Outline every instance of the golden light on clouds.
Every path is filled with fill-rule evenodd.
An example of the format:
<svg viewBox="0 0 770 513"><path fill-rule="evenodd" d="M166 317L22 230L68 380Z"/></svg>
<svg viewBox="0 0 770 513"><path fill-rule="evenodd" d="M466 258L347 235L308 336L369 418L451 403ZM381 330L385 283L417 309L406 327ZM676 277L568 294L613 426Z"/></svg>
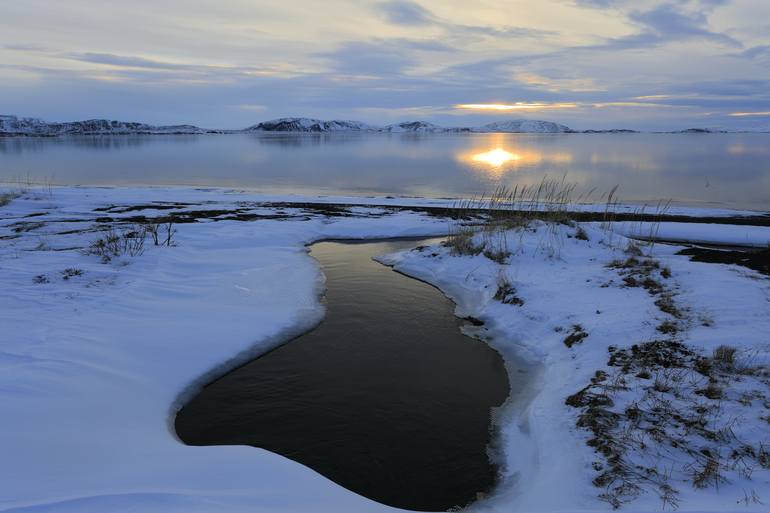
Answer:
<svg viewBox="0 0 770 513"><path fill-rule="evenodd" d="M587 78L577 78L555 79L547 77L531 72L520 72L513 74L516 80L530 86L540 87L552 92L559 92L563 91L576 92L589 92L604 91L607 89L597 84L593 79Z"/></svg>
<svg viewBox="0 0 770 513"><path fill-rule="evenodd" d="M577 108L579 106L574 103L539 103L518 102L509 104L501 103L479 104L456 104L454 108L466 110L483 110L504 111L527 110L538 110L561 109Z"/></svg>
<svg viewBox="0 0 770 513"><path fill-rule="evenodd" d="M760 116L770 116L770 111L762 111L758 112L738 112L730 113L729 116L736 117Z"/></svg>
<svg viewBox="0 0 770 513"><path fill-rule="evenodd" d="M633 98L636 100L661 100L673 98L672 97L671 95L660 94L656 94L654 95L647 95L637 96Z"/></svg>

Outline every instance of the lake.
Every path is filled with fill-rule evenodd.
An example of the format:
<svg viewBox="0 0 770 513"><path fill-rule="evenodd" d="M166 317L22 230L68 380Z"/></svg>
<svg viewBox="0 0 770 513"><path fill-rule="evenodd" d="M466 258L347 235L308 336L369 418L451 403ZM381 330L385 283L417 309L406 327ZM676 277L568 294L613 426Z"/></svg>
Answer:
<svg viewBox="0 0 770 513"><path fill-rule="evenodd" d="M544 176L560 177L564 174L584 191L595 187L599 194L618 184L622 201L647 202L670 198L679 204L770 210L770 134L304 134L266 133L253 135L245 134L183 136L90 136L55 138L0 138L0 181L30 180L69 185L190 185L252 188L268 193L334 194L339 195L395 195L437 197L474 196L491 190L498 184L521 185L538 183Z"/></svg>

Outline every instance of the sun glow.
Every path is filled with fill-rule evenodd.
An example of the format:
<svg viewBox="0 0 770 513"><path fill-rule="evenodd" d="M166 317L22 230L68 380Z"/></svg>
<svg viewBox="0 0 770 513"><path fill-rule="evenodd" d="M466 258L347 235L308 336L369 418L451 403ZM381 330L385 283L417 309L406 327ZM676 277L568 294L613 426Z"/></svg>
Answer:
<svg viewBox="0 0 770 513"><path fill-rule="evenodd" d="M506 151L500 148L496 148L496 149L489 151L472 155L471 158L472 161L486 164L496 168L501 166L509 162L521 160L521 155Z"/></svg>
<svg viewBox="0 0 770 513"><path fill-rule="evenodd" d="M525 110L565 109L578 107L578 105L573 103L539 103L517 102L510 104L459 104L455 105L455 108L468 110L493 110L502 111Z"/></svg>
<svg viewBox="0 0 770 513"><path fill-rule="evenodd" d="M523 168L535 166L545 163L561 166L572 163L572 154L562 151L553 151L543 152L529 145L515 144L517 139L513 137L508 137L502 134L491 134L479 141L480 145L468 151L458 152L455 156L456 160L469 166L474 172L487 174L497 177Z"/></svg>

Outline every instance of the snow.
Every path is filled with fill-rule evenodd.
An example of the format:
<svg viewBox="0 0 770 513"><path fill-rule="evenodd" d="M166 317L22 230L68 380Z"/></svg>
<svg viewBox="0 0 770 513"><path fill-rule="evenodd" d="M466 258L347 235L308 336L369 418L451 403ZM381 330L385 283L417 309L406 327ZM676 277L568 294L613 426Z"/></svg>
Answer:
<svg viewBox="0 0 770 513"><path fill-rule="evenodd" d="M522 133L560 133L573 132L566 126L546 121L532 120L512 120L492 123L479 127L443 127L424 121L410 121L382 126L370 125L356 121L323 120L298 117L300 118L284 118L263 122L246 129L246 131L314 132L362 131L371 132L402 133L406 132L427 133L435 133L478 132L482 133L497 132Z"/></svg>
<svg viewBox="0 0 770 513"><path fill-rule="evenodd" d="M485 125L476 131L483 132L500 132L523 133L562 133L573 132L570 128L566 126L552 122L535 120L512 120L500 122L496 122Z"/></svg>
<svg viewBox="0 0 770 513"><path fill-rule="evenodd" d="M362 122L345 120L344 121L338 120L327 121L309 118L282 118L263 122L245 129L246 132L270 131L289 132L329 132L352 131L370 131L374 128Z"/></svg>
<svg viewBox="0 0 770 513"><path fill-rule="evenodd" d="M352 120L323 120L311 118L297 117L282 118L261 122L241 130L231 130L205 129L190 125L155 126L143 123L98 119L60 123L53 123L34 118L20 118L8 115L0 115L0 135L56 136L67 135L150 134L158 135L167 134L239 133L266 132L324 132L411 133L501 132L520 133L556 133L573 132L568 127L547 121L529 120L513 120L488 124L481 127L443 127L424 121L409 121L383 126L378 126Z"/></svg>
<svg viewBox="0 0 770 513"><path fill-rule="evenodd" d="M383 128L382 131L387 132L392 132L396 133L403 132L407 132L430 133L447 131L447 129L431 123L423 121L413 121L411 122L403 122L389 125Z"/></svg>
<svg viewBox="0 0 770 513"><path fill-rule="evenodd" d="M673 222L663 222L659 224L627 222L614 223L613 229L618 232L629 237L646 238L653 234L655 238L675 242L686 242L735 246L762 247L770 246L770 227L764 226L738 225L704 224Z"/></svg>
<svg viewBox="0 0 770 513"><path fill-rule="evenodd" d="M349 204L351 198L272 197L223 189L161 188L72 188L29 190L0 210L0 324L4 338L0 350L0 407L3 414L0 443L0 511L9 512L298 512L365 512L396 511L345 490L303 466L263 450L247 447L187 447L177 440L170 425L176 407L211 378L309 328L322 318L323 275L304 247L325 238L370 238L443 235L450 225L446 220L416 212L388 210L388 204L431 205L441 200L358 198L349 218L309 214L287 205L280 209L259 205L260 201L309 201ZM575 428L575 411L564 405L564 398L582 388L597 369L605 367L608 345L624 346L656 336L655 323L661 315L643 288L601 287L612 275L604 264L623 255L624 237L586 223L589 241L574 239L571 228L540 229L509 235L506 244L515 253L504 267L483 256L453 256L443 247L380 257L400 271L434 284L457 303L457 315L478 317L486 323L480 334L509 361L532 364L531 387L500 413L505 479L497 493L473 507L478 511L608 511L591 484L593 451L585 445L586 433ZM708 350L726 342L765 357L768 353L770 283L754 272L730 266L695 263L675 254L675 247L657 245L655 256L671 269L679 300L695 315L709 315L712 326L694 326L685 333L688 342ZM250 208L255 214L285 213L285 218L250 221L205 221L176 225L175 247L148 246L143 256L118 258L106 264L73 248L86 247L97 233L67 233L94 226L99 216L161 215L169 210L93 211L117 205L146 205L154 201L195 203L178 210ZM733 510L742 489L754 489L766 503L770 498L767 472L756 472L751 482L735 481L712 491L682 488L681 512ZM511 281L525 304L519 307L493 300L501 274ZM557 329L580 323L590 335L581 345L567 350ZM623 511L659 510L657 498L647 495L624 507ZM705 236L714 226L678 222L679 235ZM61 270L79 268L84 275L64 279ZM767 235L765 231L742 234L757 242ZM741 511L762 511L763 505L749 505ZM735 233L716 230L713 239ZM43 274L48 283L34 283Z"/></svg>
<svg viewBox="0 0 770 513"><path fill-rule="evenodd" d="M606 264L615 258L625 258L621 250L607 250L608 234L597 227L588 228L589 242L568 237L568 228L555 233L544 227L523 236L509 236L507 246L514 254L509 265L502 266L483 256L451 257L447 248L430 249L439 252L439 257L426 257L427 252L404 252L381 259L402 272L436 285L457 303L457 315L476 317L486 322L488 341L509 361L535 361L537 378L519 403L507 405L501 419L506 459L503 485L496 495L478 507L478 511L590 511L610 509L595 499L599 491L590 485L593 475L590 464L600 458L585 444L586 433L575 429L575 418L563 401L586 385L596 370L606 368L608 346L628 347L641 341L659 339L654 325L664 318L645 289L608 286ZM678 299L690 309L691 315L710 319L711 326L696 325L687 335L685 340L708 353L721 344L732 344L759 361L770 362L770 343L766 334L770 326L770 282L752 272L733 267L694 263L675 255L676 247L658 246L656 257L672 269ZM743 479L720 485L719 490L693 490L691 485L676 483L682 495L679 511L732 511L745 490L755 490L763 501L770 495L770 472L756 472L751 480ZM770 436L760 408L753 416L741 417L741 426L759 442L769 443ZM525 306L508 305L493 300L501 275L513 283ZM580 345L568 350L563 343L566 327L580 323L590 336ZM656 511L662 508L657 496L650 493L623 507L623 511ZM741 511L767 511L763 504L750 504ZM616 248L625 247L626 239L612 241Z"/></svg>
<svg viewBox="0 0 770 513"><path fill-rule="evenodd" d="M136 134L199 134L212 132L195 126L187 125L155 126L143 123L98 119L60 123L51 123L35 118L18 118L14 116L2 115L0 119L0 134L44 136L77 135L113 135Z"/></svg>

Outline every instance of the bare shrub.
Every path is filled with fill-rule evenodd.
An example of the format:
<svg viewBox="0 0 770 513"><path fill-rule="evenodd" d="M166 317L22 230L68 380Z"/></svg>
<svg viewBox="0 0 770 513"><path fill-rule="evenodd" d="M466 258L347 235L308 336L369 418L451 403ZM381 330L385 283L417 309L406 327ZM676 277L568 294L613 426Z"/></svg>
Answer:
<svg viewBox="0 0 770 513"><path fill-rule="evenodd" d="M160 244L160 233L161 223L157 222L152 222L145 225L147 233L151 236L154 245L157 246Z"/></svg>
<svg viewBox="0 0 770 513"><path fill-rule="evenodd" d="M176 233L176 229L173 220L169 219L167 220L156 220L143 225L146 234L150 236L155 246L171 246L176 244L173 239Z"/></svg>
<svg viewBox="0 0 770 513"><path fill-rule="evenodd" d="M174 225L173 221L167 221L163 226L165 230L165 240L164 244L169 247L175 244L173 238L176 233L176 229Z"/></svg>
<svg viewBox="0 0 770 513"><path fill-rule="evenodd" d="M104 235L93 241L85 253L102 257L103 262L108 262L113 258L124 255L132 257L139 256L144 253L144 247L147 231L145 225L130 225L125 228L118 230L111 226L105 231Z"/></svg>

